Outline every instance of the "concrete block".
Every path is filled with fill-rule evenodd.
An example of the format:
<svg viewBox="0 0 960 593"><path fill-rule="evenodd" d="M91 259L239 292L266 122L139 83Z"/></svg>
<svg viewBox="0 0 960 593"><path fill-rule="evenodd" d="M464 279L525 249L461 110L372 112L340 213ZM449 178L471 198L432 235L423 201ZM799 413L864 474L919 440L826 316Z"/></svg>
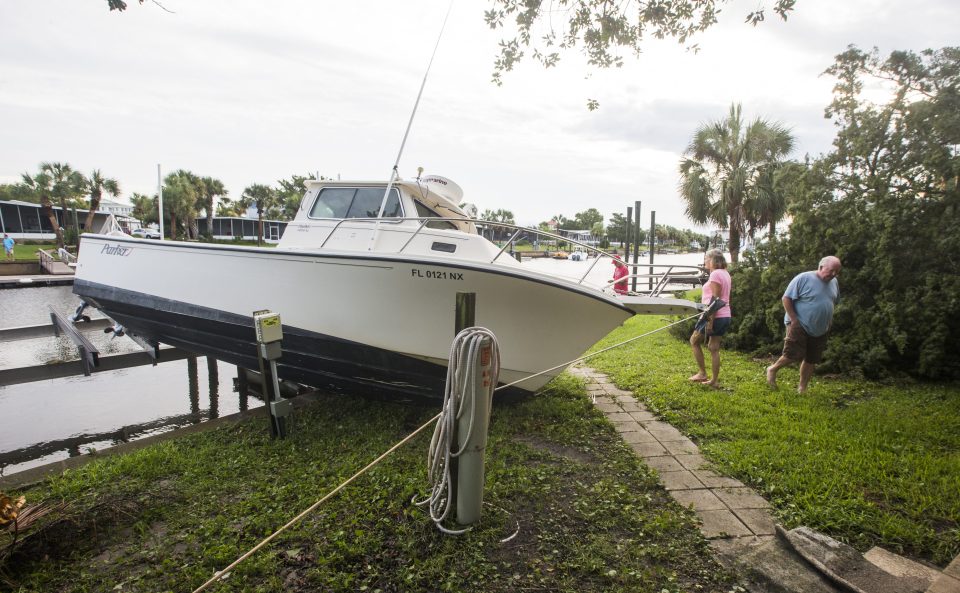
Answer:
<svg viewBox="0 0 960 593"><path fill-rule="evenodd" d="M693 472L704 485L709 488L722 488L720 487L733 488L744 487L744 484L733 478L722 476L711 470L707 469L693 470Z"/></svg>
<svg viewBox="0 0 960 593"><path fill-rule="evenodd" d="M667 455L666 456L650 457L645 458L644 461L648 466L660 472L667 472L678 471L684 469L682 465L673 456Z"/></svg>
<svg viewBox="0 0 960 593"><path fill-rule="evenodd" d="M704 489L700 490L678 490L670 491L671 496L682 506L687 507L692 507L695 511L720 510L725 510L726 507L722 501L713 494L710 490Z"/></svg>
<svg viewBox="0 0 960 593"><path fill-rule="evenodd" d="M603 402L599 400L595 403L595 407L602 412L607 413L614 413L622 411L621 407L617 404L613 403L609 403Z"/></svg>
<svg viewBox="0 0 960 593"><path fill-rule="evenodd" d="M776 532L773 517L767 509L736 509L732 512L750 529L752 533L759 536L766 535L774 535Z"/></svg>
<svg viewBox="0 0 960 593"><path fill-rule="evenodd" d="M960 579L957 579L947 574L942 574L926 591L926 593L960 593Z"/></svg>
<svg viewBox="0 0 960 593"><path fill-rule="evenodd" d="M661 441L661 443L671 454L675 455L692 454L699 453L699 447L687 438L682 440L670 441Z"/></svg>
<svg viewBox="0 0 960 593"><path fill-rule="evenodd" d="M645 406L638 402L635 401L631 402L622 402L621 406L624 412L646 412Z"/></svg>
<svg viewBox="0 0 960 593"><path fill-rule="evenodd" d="M734 556L732 561L744 574L748 582L749 591L785 593L846 593L838 586L811 568L809 564L788 546L775 537L763 544L744 551Z"/></svg>
<svg viewBox="0 0 960 593"><path fill-rule="evenodd" d="M730 510L706 510L704 511L698 511L697 514L701 521L701 525L700 529L704 536L708 538L751 536L751 532Z"/></svg>
<svg viewBox="0 0 960 593"><path fill-rule="evenodd" d="M925 580L929 587L939 577L940 572L934 568L908 559L880 547L874 547L864 554L864 558L882 570L897 577L910 576Z"/></svg>
<svg viewBox="0 0 960 593"><path fill-rule="evenodd" d="M960 555L956 556L952 562L945 568L943 572L948 575L960 579Z"/></svg>
<svg viewBox="0 0 960 593"><path fill-rule="evenodd" d="M667 441L678 441L686 439L688 438L677 429L671 426L665 427L652 427L650 423L644 427L659 440L662 442Z"/></svg>
<svg viewBox="0 0 960 593"><path fill-rule="evenodd" d="M636 432L643 430L642 425L634 421L630 420L631 421L626 421L614 422L613 425L617 432L623 434L623 433Z"/></svg>
<svg viewBox="0 0 960 593"><path fill-rule="evenodd" d="M607 415L607 419L611 422L616 423L623 422L627 422L636 423L636 421L628 414L624 412L613 412L608 414Z"/></svg>
<svg viewBox="0 0 960 593"><path fill-rule="evenodd" d="M657 441L651 434L641 428L639 430L621 433L621 436L626 443L656 443Z"/></svg>
<svg viewBox="0 0 960 593"><path fill-rule="evenodd" d="M681 470L670 472L660 472L660 479L666 490L682 490L701 489L705 486L688 470Z"/></svg>
<svg viewBox="0 0 960 593"><path fill-rule="evenodd" d="M718 488L714 490L715 494L732 509L744 509L769 508L770 506L768 502L749 488L744 487L742 488Z"/></svg>
<svg viewBox="0 0 960 593"><path fill-rule="evenodd" d="M630 415L638 422L645 423L656 420L656 416L652 413L648 411L629 411Z"/></svg>
<svg viewBox="0 0 960 593"><path fill-rule="evenodd" d="M662 456L666 454L666 449L661 444L653 442L655 443L630 443L630 446L637 455L644 458Z"/></svg>
<svg viewBox="0 0 960 593"><path fill-rule="evenodd" d="M705 469L708 465L708 463L703 456L698 453L692 454L684 454L676 455L676 460L687 469L692 470L698 470Z"/></svg>

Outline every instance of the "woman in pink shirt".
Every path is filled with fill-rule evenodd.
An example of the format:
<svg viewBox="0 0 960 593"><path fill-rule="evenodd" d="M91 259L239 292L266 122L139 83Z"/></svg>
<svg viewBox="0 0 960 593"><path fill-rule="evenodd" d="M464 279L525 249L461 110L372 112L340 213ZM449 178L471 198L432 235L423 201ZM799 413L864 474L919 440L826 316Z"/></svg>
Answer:
<svg viewBox="0 0 960 593"><path fill-rule="evenodd" d="M709 272L709 278L703 287L701 301L708 305L715 295L727 304L717 311L702 332L695 330L690 339L693 355L699 371L690 377L690 381L703 383L715 388L719 386L718 381L720 366L719 351L722 337L729 328L732 316L730 305L731 279L724 256L718 248L706 252L704 265ZM702 346L705 340L711 355L712 378L707 376Z"/></svg>

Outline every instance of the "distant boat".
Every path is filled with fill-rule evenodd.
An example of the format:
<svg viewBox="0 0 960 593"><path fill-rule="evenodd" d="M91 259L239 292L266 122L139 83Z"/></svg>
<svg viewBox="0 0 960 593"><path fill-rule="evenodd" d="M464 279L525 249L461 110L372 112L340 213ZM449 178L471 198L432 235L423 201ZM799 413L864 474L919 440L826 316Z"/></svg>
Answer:
<svg viewBox="0 0 960 593"><path fill-rule="evenodd" d="M586 252L582 249L577 249L568 255L568 259L572 261L584 261L588 258Z"/></svg>
<svg viewBox="0 0 960 593"><path fill-rule="evenodd" d="M442 396L455 325L454 314L457 293L476 294L475 324L490 329L498 338L501 356L500 382L509 383L546 371L515 386L522 391L535 391L606 334L635 314L690 314L698 309L691 301L640 296L620 297L611 290L530 269L478 233L476 225L459 207L463 193L451 180L436 176L394 182L388 194L385 182L308 181L300 210L275 248L149 240L123 236L83 234L73 292L134 334L153 344L163 343L250 369L258 368L252 312L267 309L280 314L283 324L282 358L278 361L278 377L316 387L341 386L406 395ZM511 225L499 225L518 234L531 231ZM563 238L542 232L553 241ZM386 195L382 218L377 218Z"/></svg>

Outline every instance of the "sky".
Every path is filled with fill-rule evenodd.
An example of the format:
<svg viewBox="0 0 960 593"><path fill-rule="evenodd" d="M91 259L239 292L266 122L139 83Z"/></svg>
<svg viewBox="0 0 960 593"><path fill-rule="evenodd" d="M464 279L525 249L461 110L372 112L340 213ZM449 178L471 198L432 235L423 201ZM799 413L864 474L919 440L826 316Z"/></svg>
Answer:
<svg viewBox="0 0 960 593"><path fill-rule="evenodd" d="M822 113L831 99L833 80L821 74L850 43L888 53L955 45L960 16L950 0L799 0L786 23L771 12L757 28L742 22L758 1L733 0L724 6L718 25L696 38L698 53L671 41L649 40L639 58L628 54L622 69L590 69L578 53L565 53L558 68L545 69L529 60L504 75L502 87L490 82L502 32L489 29L482 16L491 4L482 0L455 0L401 155L401 142L450 2L446 0L345 1L162 0L162 6L130 0L126 12L110 12L105 0L2 0L0 8L0 183L12 183L44 161L65 162L87 174L96 169L120 182L122 202L133 192L155 194L158 163L165 174L178 168L221 179L234 199L248 186L310 172L346 180L386 180L398 157L401 178L416 178L417 168L453 179L480 210L509 209L524 226L596 207L606 219L641 200L642 225L648 226L652 209L658 223L693 229L678 195L678 164L696 127L724 118L732 103L742 103L745 119L761 117L787 125L797 140L793 159L828 152L836 128ZM600 102L597 111L587 110L588 99Z"/></svg>

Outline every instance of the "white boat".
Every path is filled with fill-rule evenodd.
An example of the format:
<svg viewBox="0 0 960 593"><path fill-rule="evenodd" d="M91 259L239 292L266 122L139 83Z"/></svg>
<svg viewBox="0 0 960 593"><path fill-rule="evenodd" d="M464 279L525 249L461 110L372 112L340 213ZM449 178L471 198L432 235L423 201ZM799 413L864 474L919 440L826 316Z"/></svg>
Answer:
<svg viewBox="0 0 960 593"><path fill-rule="evenodd" d="M163 343L252 369L258 368L252 312L267 309L280 314L283 325L282 357L277 367L280 378L318 387L344 386L430 396L442 395L448 356L454 334L456 293L476 293L475 324L489 329L497 336L501 354L500 383L507 384L560 365L515 387L534 392L597 341L634 314L676 314L696 312L694 303L678 299L617 296L612 290L530 270L481 235L458 205L462 193L454 183L440 176L394 182L381 219L376 218L387 190L387 182L309 181L300 210L275 248L264 248L149 240L117 235L82 235L73 292L133 333L152 344Z"/></svg>

